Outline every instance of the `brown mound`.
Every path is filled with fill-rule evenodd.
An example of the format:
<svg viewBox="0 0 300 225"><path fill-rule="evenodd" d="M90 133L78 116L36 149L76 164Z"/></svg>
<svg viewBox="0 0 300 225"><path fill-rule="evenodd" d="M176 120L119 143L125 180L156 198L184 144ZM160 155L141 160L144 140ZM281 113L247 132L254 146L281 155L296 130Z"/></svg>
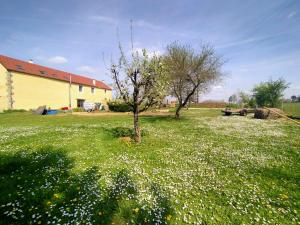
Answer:
<svg viewBox="0 0 300 225"><path fill-rule="evenodd" d="M262 108L256 108L254 114L254 118L261 119L277 119L282 117L278 114L286 115L285 114L282 110L275 108L268 108L270 109Z"/></svg>

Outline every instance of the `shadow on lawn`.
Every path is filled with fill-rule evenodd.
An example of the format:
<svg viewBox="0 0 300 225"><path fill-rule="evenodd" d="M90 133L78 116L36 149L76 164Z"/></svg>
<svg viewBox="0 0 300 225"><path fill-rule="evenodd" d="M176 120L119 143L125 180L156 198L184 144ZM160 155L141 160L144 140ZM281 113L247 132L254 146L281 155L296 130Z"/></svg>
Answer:
<svg viewBox="0 0 300 225"><path fill-rule="evenodd" d="M157 185L152 185L150 189L153 200L152 204L145 202L138 201L137 197L138 191L136 186L126 170L122 170L115 174L111 185L104 185L100 186L98 182L100 177L97 168L92 168L81 173L72 173L73 161L68 158L62 151L48 147L34 153L22 152L12 156L0 156L0 173L1 177L0 188L1 193L0 198L0 224L113 224L167 224L172 217L173 211L168 198Z"/></svg>
<svg viewBox="0 0 300 225"><path fill-rule="evenodd" d="M178 119L177 119L172 115L156 116L158 115L141 115L140 117L142 122L154 123L167 121L169 122L174 121L178 121Z"/></svg>

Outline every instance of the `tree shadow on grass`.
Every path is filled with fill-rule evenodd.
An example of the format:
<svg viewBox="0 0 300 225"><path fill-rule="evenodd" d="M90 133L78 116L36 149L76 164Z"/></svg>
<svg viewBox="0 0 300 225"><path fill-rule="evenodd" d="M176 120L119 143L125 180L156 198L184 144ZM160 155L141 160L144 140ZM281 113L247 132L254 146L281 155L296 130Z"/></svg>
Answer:
<svg viewBox="0 0 300 225"><path fill-rule="evenodd" d="M134 130L133 128L125 127L113 127L111 128L104 128L104 131L115 138L126 137L134 138ZM148 135L148 133L147 131L142 129L141 131L141 135L142 137Z"/></svg>
<svg viewBox="0 0 300 225"><path fill-rule="evenodd" d="M179 120L175 118L174 115L166 115L162 116L152 115L141 115L140 117L142 122L153 123L166 122L164 121L168 122L177 121Z"/></svg>
<svg viewBox="0 0 300 225"><path fill-rule="evenodd" d="M157 185L152 185L152 194L154 203L142 202L138 200L138 190L136 186L126 170L122 170L115 174L111 185L104 184L101 187L98 182L100 177L99 172L97 168L92 168L80 173L75 173L71 172L74 162L66 156L64 152L50 147L46 147L37 152L31 153L25 152L21 152L12 156L0 156L0 173L1 177L0 188L1 193L0 198L0 224L112 224L168 224L168 223L174 212L171 206L169 199Z"/></svg>
<svg viewBox="0 0 300 225"><path fill-rule="evenodd" d="M268 179L277 180L275 181L281 182L285 182L294 183L296 187L297 186L300 187L300 175L294 172L294 170L290 170L289 172L288 170L281 168L264 168L259 171L262 176Z"/></svg>

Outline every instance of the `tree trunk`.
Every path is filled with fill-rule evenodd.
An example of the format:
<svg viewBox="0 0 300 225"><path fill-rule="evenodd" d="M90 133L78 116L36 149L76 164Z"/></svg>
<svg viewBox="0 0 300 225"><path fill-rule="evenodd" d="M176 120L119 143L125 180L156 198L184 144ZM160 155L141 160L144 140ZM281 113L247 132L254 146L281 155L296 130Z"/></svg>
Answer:
<svg viewBox="0 0 300 225"><path fill-rule="evenodd" d="M134 140L136 143L140 143L141 141L141 134L139 124L139 114L138 109L134 109Z"/></svg>
<svg viewBox="0 0 300 225"><path fill-rule="evenodd" d="M179 119L180 115L180 111L182 107L182 104L179 104L176 110L175 117L177 119Z"/></svg>

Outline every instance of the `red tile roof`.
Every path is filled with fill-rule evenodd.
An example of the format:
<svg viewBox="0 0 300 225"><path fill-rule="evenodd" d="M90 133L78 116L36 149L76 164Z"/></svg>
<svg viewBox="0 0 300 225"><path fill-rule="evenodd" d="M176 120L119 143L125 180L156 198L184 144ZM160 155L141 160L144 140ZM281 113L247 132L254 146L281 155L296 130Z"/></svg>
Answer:
<svg viewBox="0 0 300 225"><path fill-rule="evenodd" d="M69 82L70 77L71 75L71 79L72 83L80 84L89 86L94 87L96 87L107 90L111 90L111 87L100 81L96 80L86 77L54 69L43 66L12 58L6 56L0 55L0 62L7 70L12 71L19 72L42 77L64 81ZM92 82L95 81L95 84Z"/></svg>

